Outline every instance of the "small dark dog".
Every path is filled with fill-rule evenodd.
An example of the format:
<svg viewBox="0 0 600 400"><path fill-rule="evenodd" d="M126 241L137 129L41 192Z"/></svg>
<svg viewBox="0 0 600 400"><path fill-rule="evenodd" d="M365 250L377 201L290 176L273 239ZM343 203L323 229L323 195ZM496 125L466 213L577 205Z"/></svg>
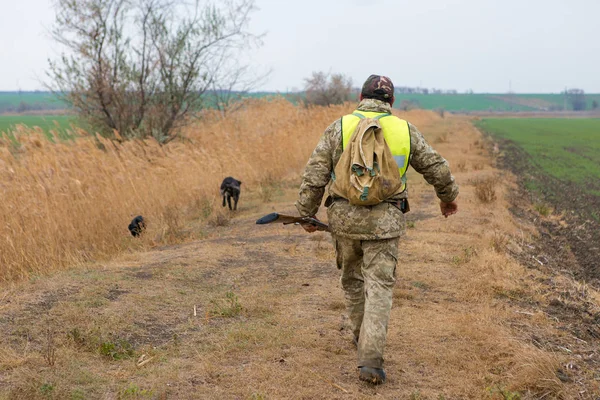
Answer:
<svg viewBox="0 0 600 400"><path fill-rule="evenodd" d="M140 215L134 218L129 225L128 228L132 235L132 236L136 237L140 236L143 231L145 230L146 226L146 224L144 218Z"/></svg>
<svg viewBox="0 0 600 400"><path fill-rule="evenodd" d="M233 210L237 210L237 206L240 194L240 186L242 182L237 180L232 177L226 177L223 181L220 188L220 192L223 197L223 207L226 207L226 201L231 211L232 209L231 200L232 196L234 200L234 205Z"/></svg>

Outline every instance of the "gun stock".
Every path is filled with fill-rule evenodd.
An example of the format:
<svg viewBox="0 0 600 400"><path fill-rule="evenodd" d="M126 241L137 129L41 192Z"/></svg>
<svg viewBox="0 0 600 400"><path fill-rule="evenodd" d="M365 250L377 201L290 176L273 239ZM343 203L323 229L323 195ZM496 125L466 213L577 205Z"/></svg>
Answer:
<svg viewBox="0 0 600 400"><path fill-rule="evenodd" d="M316 226L318 231L324 231L329 232L329 226L326 224L314 218L310 217L298 217L276 213L272 213L262 217L256 221L256 224L267 224L276 222L281 223L285 225L292 224L300 224L307 223Z"/></svg>

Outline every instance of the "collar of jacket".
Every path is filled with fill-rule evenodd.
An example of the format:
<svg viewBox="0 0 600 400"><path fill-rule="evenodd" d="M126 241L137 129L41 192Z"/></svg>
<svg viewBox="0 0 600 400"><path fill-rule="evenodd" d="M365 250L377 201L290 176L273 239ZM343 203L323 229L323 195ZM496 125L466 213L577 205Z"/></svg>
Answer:
<svg viewBox="0 0 600 400"><path fill-rule="evenodd" d="M392 113L392 107L386 102L380 100L374 99L364 99L357 105L357 110L362 111L376 112L387 113Z"/></svg>

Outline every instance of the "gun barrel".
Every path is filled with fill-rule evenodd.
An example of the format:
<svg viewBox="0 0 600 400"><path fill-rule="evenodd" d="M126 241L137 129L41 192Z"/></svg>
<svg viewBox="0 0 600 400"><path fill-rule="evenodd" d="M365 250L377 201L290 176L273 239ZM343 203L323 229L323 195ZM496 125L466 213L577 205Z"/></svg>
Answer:
<svg viewBox="0 0 600 400"><path fill-rule="evenodd" d="M329 226L315 218L307 217L298 217L292 216L276 213L272 213L259 218L256 222L256 224L267 224L275 222L286 224L299 224L306 223L311 224L317 227L321 231L329 231Z"/></svg>

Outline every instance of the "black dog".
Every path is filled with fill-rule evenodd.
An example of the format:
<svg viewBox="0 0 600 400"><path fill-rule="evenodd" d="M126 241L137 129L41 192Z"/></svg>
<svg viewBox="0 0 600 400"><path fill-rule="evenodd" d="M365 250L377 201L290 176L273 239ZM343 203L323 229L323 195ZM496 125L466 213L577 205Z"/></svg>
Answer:
<svg viewBox="0 0 600 400"><path fill-rule="evenodd" d="M140 235L145 230L146 226L144 218L140 215L134 218L129 225L128 228L132 235L132 236L136 237Z"/></svg>
<svg viewBox="0 0 600 400"><path fill-rule="evenodd" d="M227 201L230 210L232 210L231 200L232 196L234 200L234 205L233 210L237 210L237 204L239 199L240 193L240 186L242 182L235 179L231 177L226 177L223 181L220 188L220 192L223 197L223 207L225 207Z"/></svg>

